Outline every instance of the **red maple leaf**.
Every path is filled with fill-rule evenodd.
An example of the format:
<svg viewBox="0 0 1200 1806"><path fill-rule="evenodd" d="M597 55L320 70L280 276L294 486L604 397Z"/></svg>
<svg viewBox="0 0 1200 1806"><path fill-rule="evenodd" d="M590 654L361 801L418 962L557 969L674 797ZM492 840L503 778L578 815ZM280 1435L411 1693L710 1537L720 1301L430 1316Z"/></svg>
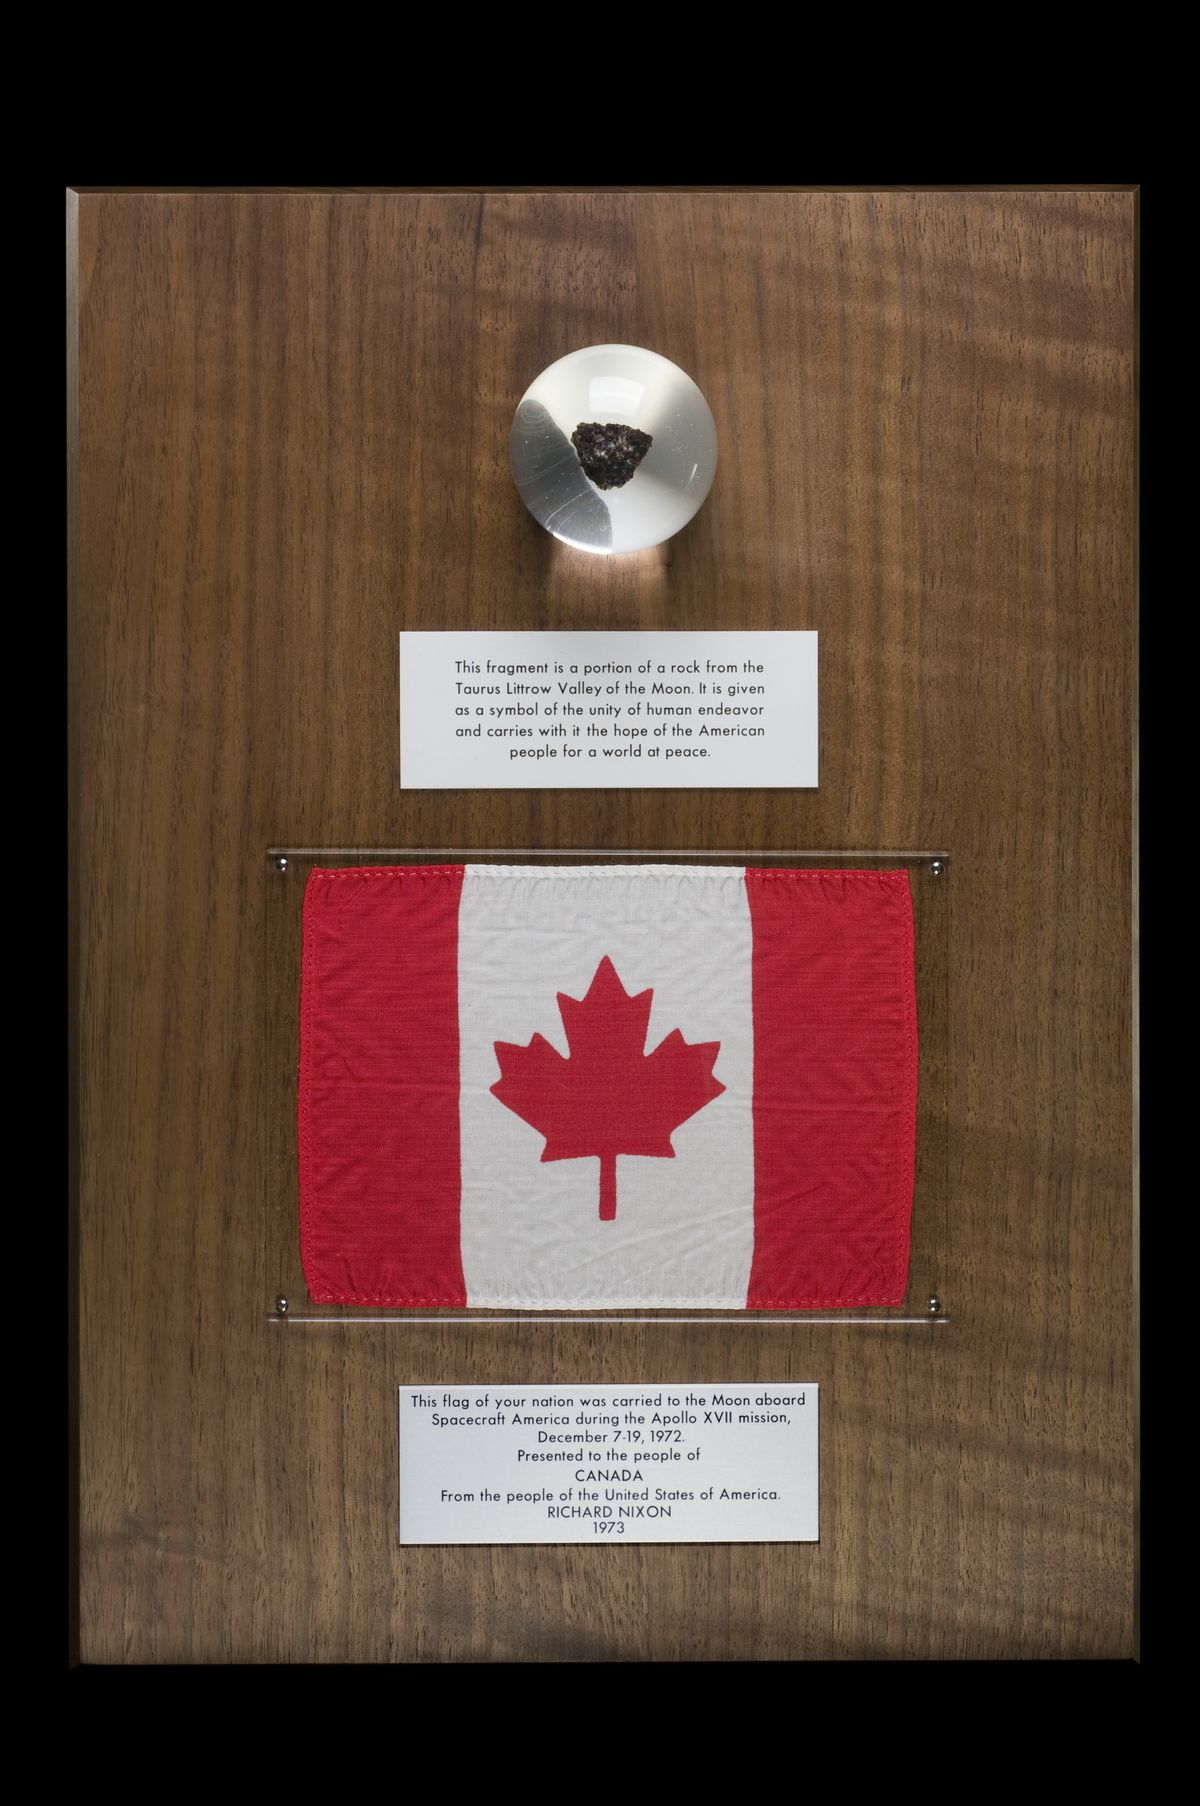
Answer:
<svg viewBox="0 0 1200 1806"><path fill-rule="evenodd" d="M525 1047L503 1042L494 1043L502 1078L490 1088L499 1101L546 1137L542 1162L588 1157L600 1158L600 1219L611 1220L616 1216L616 1161L619 1154L674 1158L671 1132L726 1089L712 1074L721 1042L688 1044L676 1028L648 1055L644 1050L653 994L652 988L631 997L625 992L612 961L604 957L582 1002L558 992L557 1000L571 1054L566 1058L539 1033Z"/></svg>

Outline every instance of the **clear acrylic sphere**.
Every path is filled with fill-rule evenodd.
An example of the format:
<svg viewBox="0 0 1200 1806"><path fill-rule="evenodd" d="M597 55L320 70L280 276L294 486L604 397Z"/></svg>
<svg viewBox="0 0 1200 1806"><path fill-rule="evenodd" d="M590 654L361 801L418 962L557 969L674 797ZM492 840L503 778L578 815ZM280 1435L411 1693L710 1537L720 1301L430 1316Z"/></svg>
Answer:
<svg viewBox="0 0 1200 1806"><path fill-rule="evenodd" d="M645 348L602 344L575 351L544 369L525 393L515 412L510 441L510 466L522 500L541 525L567 545L592 553L632 553L663 543L691 520L707 496L717 465L716 425L704 396L691 378L673 362Z"/></svg>

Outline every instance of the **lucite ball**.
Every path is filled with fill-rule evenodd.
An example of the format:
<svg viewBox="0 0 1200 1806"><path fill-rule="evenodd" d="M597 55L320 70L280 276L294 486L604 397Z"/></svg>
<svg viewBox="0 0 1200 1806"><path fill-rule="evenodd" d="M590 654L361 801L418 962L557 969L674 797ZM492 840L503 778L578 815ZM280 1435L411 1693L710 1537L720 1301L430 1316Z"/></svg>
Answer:
<svg viewBox="0 0 1200 1806"><path fill-rule="evenodd" d="M714 418L700 389L681 368L655 352L627 345L599 345L576 350L542 370L516 408L510 439L510 465L520 495L534 518L560 541L582 551L608 554L640 551L667 541L693 518L708 494L716 468L717 446Z"/></svg>

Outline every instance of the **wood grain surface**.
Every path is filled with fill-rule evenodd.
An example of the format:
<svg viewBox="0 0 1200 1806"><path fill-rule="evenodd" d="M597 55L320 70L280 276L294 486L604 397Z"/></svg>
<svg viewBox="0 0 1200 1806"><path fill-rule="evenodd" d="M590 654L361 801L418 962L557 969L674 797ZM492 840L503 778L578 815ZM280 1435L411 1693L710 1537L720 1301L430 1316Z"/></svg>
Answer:
<svg viewBox="0 0 1200 1806"><path fill-rule="evenodd" d="M77 739L81 1655L93 1663L1129 1656L1132 1648L1130 790L1134 393L1134 194L1080 192L79 194ZM285 1328L268 1324L262 1150L278 1100L263 1073L271 844L950 848L948 1160L943 1330L483 1325ZM504 1381L798 1379L822 1384L822 1538L819 1545L404 1549L395 1546L395 1385L462 1376ZM821 631L822 786L815 792L400 793L396 779L396 636L401 627L811 627ZM571 553L534 526L508 478L505 442L515 401L545 363L596 340L648 344L684 365L714 408L722 458L711 497L689 528L660 551L605 561Z"/></svg>

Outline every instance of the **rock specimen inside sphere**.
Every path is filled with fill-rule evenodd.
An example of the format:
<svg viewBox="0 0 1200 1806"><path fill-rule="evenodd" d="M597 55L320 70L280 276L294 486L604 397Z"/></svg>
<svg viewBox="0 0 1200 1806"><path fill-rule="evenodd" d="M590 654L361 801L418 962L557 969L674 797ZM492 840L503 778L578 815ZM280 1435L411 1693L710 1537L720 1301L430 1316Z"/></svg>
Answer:
<svg viewBox="0 0 1200 1806"><path fill-rule="evenodd" d="M622 487L632 478L653 443L652 435L619 423L603 424L593 422L579 424L570 437L581 466L587 477L601 490Z"/></svg>

